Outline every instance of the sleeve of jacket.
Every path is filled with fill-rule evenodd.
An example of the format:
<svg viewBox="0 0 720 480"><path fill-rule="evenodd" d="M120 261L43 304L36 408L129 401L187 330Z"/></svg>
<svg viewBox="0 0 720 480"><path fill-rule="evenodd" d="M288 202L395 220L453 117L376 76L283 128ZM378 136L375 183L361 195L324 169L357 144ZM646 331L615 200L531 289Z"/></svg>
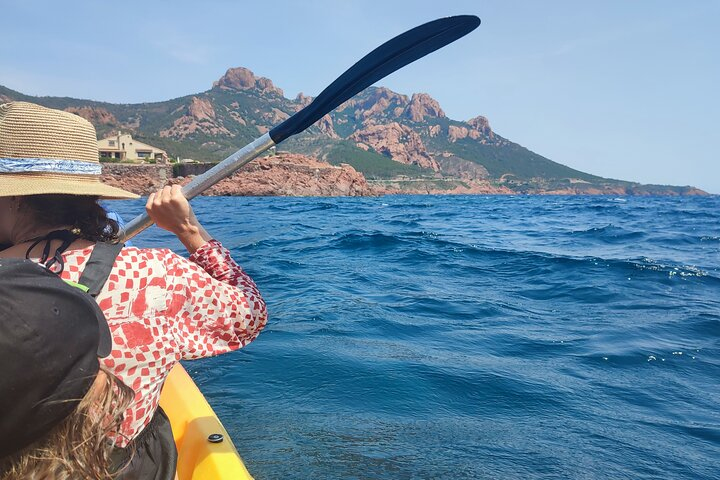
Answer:
<svg viewBox="0 0 720 480"><path fill-rule="evenodd" d="M228 250L217 241L211 240L195 252L188 260L174 254L167 259L167 285L169 297L167 316L180 350L181 359L193 359L211 356L238 349L255 339L267 322L266 305L253 281L231 257Z"/></svg>

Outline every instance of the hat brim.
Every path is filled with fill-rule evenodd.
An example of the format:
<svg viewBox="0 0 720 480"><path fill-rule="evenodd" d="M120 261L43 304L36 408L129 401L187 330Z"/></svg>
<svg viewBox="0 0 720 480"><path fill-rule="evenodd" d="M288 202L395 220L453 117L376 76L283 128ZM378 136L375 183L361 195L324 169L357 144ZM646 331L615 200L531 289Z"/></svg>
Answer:
<svg viewBox="0 0 720 480"><path fill-rule="evenodd" d="M19 174L0 174L0 197L48 194L67 194L72 195L95 196L108 200L117 199L131 199L140 198L137 194L102 183L96 175L58 175L46 173L21 173Z"/></svg>

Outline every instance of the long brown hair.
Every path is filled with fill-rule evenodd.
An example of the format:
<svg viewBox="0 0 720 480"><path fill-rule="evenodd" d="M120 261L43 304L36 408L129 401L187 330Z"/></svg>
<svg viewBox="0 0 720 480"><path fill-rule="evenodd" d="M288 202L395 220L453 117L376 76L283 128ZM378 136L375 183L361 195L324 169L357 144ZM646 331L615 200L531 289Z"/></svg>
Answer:
<svg viewBox="0 0 720 480"><path fill-rule="evenodd" d="M96 383L85 396L71 415L49 432L45 437L8 458L0 459L0 480L60 480L86 478L91 479L109 480L113 478L110 455L114 447L107 436L117 433L123 420L123 414L134 398L134 392L108 371L101 366L105 378Z"/></svg>
<svg viewBox="0 0 720 480"><path fill-rule="evenodd" d="M68 226L78 232L81 238L96 242L112 242L117 240L120 230L117 222L107 216L107 212L98 202L99 197L61 194L46 194L42 195L30 195L20 197L20 208L26 210L32 217L37 226L58 227Z"/></svg>

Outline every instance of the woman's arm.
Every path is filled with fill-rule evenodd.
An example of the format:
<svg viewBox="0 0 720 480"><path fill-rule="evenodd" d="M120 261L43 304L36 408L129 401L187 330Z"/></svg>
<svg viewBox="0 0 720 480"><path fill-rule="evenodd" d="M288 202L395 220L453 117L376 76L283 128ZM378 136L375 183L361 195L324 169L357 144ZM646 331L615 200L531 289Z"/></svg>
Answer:
<svg viewBox="0 0 720 480"><path fill-rule="evenodd" d="M167 290L171 297L167 314L173 321L174 332L184 359L190 359L213 355L240 348L254 339L267 322L266 306L254 282L231 257L229 251L211 237L199 223L178 185L166 187L149 197L146 206L147 212L158 226L175 234L191 254L189 261L172 253L166 258L167 278Z"/></svg>

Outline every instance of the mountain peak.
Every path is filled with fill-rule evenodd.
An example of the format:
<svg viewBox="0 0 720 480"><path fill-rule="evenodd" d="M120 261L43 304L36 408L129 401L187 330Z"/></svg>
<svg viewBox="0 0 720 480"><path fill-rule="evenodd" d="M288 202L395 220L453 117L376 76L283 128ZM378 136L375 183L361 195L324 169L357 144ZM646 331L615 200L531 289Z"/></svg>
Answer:
<svg viewBox="0 0 720 480"><path fill-rule="evenodd" d="M426 117L439 118L447 117L438 102L429 95L425 93L414 93L405 111L405 115L414 122L422 122Z"/></svg>
<svg viewBox="0 0 720 480"><path fill-rule="evenodd" d="M484 137L488 140L495 140L496 138L490 126L487 118L483 116L477 116L465 122L465 126L458 126L452 125L448 126L448 138L451 143L453 143L460 139L463 139L468 137L474 140L478 140ZM487 140L481 140L482 144Z"/></svg>
<svg viewBox="0 0 720 480"><path fill-rule="evenodd" d="M408 97L405 95L397 93L385 87L370 87L364 95L364 100L361 96L356 102L354 99L349 100L365 110L372 110L378 112L382 112L391 105L403 107L404 108L408 103Z"/></svg>
<svg viewBox="0 0 720 480"><path fill-rule="evenodd" d="M314 99L314 97L310 96L306 96L303 92L299 92L295 99L295 102L299 104L301 109L302 108L310 104Z"/></svg>
<svg viewBox="0 0 720 480"><path fill-rule="evenodd" d="M489 120L483 116L478 116L473 118L472 118L466 122L477 130L481 131L484 133L488 134L492 131L489 124Z"/></svg>
<svg viewBox="0 0 720 480"><path fill-rule="evenodd" d="M215 87L227 90L245 90L256 89L263 93L274 93L281 96L285 95L281 89L276 87L270 79L263 77L256 77L252 71L243 67L236 67L234 68L229 68L223 76L217 81L213 83L213 89Z"/></svg>

